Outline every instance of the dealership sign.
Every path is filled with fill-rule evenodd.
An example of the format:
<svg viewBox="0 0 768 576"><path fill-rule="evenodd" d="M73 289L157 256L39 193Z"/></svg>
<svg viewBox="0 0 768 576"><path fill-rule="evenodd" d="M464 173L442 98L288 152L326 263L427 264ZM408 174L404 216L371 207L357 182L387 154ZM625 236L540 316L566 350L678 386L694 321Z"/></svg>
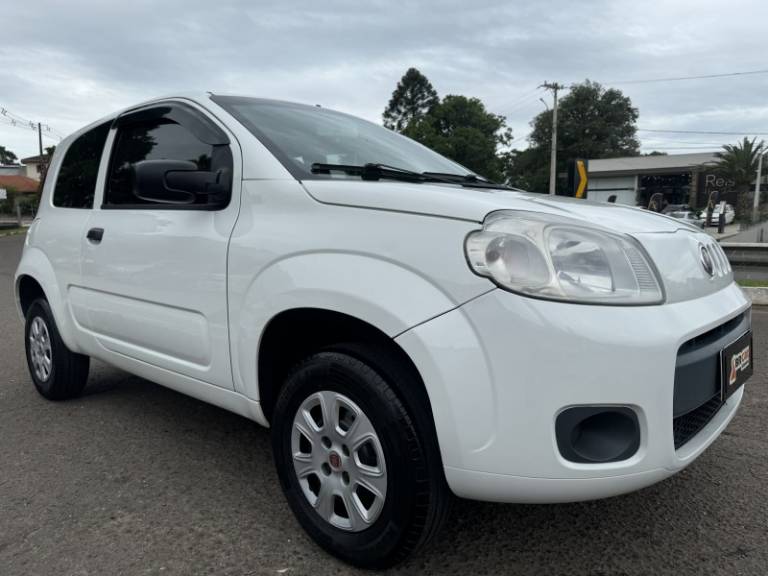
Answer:
<svg viewBox="0 0 768 576"><path fill-rule="evenodd" d="M735 181L723 177L712 173L704 174L704 188L706 192L716 191L725 192L731 190L735 185Z"/></svg>

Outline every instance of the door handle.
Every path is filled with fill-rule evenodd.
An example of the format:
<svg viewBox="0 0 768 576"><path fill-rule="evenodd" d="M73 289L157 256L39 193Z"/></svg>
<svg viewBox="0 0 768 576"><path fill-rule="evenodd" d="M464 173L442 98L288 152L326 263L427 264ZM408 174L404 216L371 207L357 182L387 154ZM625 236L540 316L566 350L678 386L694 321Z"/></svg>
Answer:
<svg viewBox="0 0 768 576"><path fill-rule="evenodd" d="M87 239L92 243L96 244L100 243L103 237L104 232L104 228L91 228L87 233Z"/></svg>

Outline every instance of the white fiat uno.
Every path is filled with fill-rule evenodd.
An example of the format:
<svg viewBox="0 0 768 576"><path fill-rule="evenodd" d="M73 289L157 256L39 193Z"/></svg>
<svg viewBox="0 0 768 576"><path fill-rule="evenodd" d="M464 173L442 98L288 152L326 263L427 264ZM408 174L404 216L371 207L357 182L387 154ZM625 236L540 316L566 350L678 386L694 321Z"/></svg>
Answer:
<svg viewBox="0 0 768 576"><path fill-rule="evenodd" d="M15 280L19 308L26 322L25 341L31 380L42 395L55 401L77 396L86 384L90 356L271 427L275 463L285 496L300 523L321 547L355 565L380 568L398 562L432 539L446 516L452 495L486 501L548 503L610 497L654 484L687 466L709 446L733 418L752 368L750 303L736 284L724 252L710 236L677 220L634 208L525 193L492 182L398 134L355 117L317 107L270 100L207 94L159 99L104 118L64 140L56 149Z"/></svg>

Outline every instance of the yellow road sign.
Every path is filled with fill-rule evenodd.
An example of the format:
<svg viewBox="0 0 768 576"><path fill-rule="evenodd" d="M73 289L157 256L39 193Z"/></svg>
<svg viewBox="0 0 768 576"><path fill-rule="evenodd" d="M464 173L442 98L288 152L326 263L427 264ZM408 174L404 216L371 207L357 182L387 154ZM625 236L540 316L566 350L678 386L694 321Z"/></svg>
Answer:
<svg viewBox="0 0 768 576"><path fill-rule="evenodd" d="M586 192L588 180L587 171L584 160L576 160L576 167L579 179L575 195L576 198L583 198Z"/></svg>

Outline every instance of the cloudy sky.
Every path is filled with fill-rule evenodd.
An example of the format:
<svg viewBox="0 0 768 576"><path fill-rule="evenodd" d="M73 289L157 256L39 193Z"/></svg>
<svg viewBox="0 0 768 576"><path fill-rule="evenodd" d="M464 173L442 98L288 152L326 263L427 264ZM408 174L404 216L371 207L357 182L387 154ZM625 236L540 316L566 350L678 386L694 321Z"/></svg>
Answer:
<svg viewBox="0 0 768 576"><path fill-rule="evenodd" d="M568 84L589 78L622 89L640 110L639 128L648 129L768 133L768 73L676 82L630 83L626 81L768 69L768 2L757 0L680 1L572 0L398 2L394 0L259 1L255 0L134 0L87 2L80 0L0 0L0 107L19 117L42 122L63 135L112 111L151 97L181 91L211 90L317 103L377 121L402 73L412 65L426 74L440 94L462 94L481 98L491 111L506 116L516 139L515 146L524 147L530 120L551 97L536 87L546 80ZM663 149L668 152L696 152L738 137L639 131L644 150ZM21 157L37 153L36 133L11 125L0 115L0 142ZM45 146L57 139L45 137Z"/></svg>

